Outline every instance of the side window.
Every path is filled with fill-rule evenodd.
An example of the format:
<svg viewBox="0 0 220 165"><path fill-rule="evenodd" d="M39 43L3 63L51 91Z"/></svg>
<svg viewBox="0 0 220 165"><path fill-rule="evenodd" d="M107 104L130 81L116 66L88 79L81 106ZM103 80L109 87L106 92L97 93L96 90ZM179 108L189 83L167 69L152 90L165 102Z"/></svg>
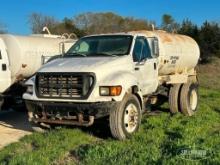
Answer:
<svg viewBox="0 0 220 165"><path fill-rule="evenodd" d="M148 58L152 58L151 55L151 53L149 45L147 41L144 37L137 37L135 43L133 53L133 61L136 62L142 61L144 59Z"/></svg>
<svg viewBox="0 0 220 165"><path fill-rule="evenodd" d="M148 42L147 39L144 38L143 41L144 39L143 55L144 59L147 58L147 59L151 59L152 58L151 54L151 50Z"/></svg>
<svg viewBox="0 0 220 165"><path fill-rule="evenodd" d="M1 50L0 51L0 61L2 59Z"/></svg>
<svg viewBox="0 0 220 165"><path fill-rule="evenodd" d="M151 57L152 55L151 59L152 58L158 57L159 53L159 42L157 38L155 37L151 37L147 39L150 47L151 53Z"/></svg>

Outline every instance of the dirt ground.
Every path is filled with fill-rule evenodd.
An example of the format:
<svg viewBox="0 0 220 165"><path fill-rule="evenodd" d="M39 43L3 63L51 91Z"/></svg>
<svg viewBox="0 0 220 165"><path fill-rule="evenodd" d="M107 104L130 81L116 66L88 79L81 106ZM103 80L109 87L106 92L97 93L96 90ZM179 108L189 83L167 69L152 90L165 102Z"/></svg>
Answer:
<svg viewBox="0 0 220 165"><path fill-rule="evenodd" d="M24 112L16 112L11 110L9 111L4 111L0 112L0 149L11 143L16 142L21 138L26 135L32 134L31 133L31 128L28 122L26 113Z"/></svg>

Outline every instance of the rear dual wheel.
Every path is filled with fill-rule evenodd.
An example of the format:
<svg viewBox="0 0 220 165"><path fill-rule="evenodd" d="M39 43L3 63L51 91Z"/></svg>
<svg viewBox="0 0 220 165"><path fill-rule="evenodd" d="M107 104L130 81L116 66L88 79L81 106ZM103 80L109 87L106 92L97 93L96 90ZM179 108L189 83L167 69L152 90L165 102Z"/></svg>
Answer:
<svg viewBox="0 0 220 165"><path fill-rule="evenodd" d="M169 96L169 102L170 112L174 114L178 112L179 112L179 95L182 84L175 84L170 87Z"/></svg>
<svg viewBox="0 0 220 165"><path fill-rule="evenodd" d="M182 112L184 115L191 116L196 112L198 104L198 87L197 83L189 82L185 84L175 84L170 88L169 95L169 104L171 113L173 113Z"/></svg>
<svg viewBox="0 0 220 165"><path fill-rule="evenodd" d="M181 112L185 115L190 116L194 115L195 111L196 112L198 104L198 85L193 83L186 83L188 84L184 84L181 89L180 98L180 104Z"/></svg>

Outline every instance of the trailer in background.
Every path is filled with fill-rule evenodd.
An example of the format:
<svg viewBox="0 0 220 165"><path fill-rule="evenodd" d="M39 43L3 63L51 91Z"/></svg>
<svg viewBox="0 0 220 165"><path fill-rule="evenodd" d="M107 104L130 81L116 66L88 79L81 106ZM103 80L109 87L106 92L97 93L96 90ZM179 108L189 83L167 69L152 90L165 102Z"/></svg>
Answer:
<svg viewBox="0 0 220 165"><path fill-rule="evenodd" d="M22 102L21 98L22 94L25 90L23 86L22 87L22 82L33 75L38 69L52 57L58 55L67 50L75 43L76 39L68 39L62 36L57 35L45 34L40 34L28 36L21 36L8 34L0 35L0 107L5 106L11 105L15 103Z"/></svg>

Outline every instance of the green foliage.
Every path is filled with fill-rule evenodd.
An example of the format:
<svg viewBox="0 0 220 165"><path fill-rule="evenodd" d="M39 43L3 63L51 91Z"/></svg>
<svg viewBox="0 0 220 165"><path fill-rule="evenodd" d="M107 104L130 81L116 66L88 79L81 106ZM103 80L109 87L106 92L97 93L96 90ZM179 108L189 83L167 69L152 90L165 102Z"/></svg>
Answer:
<svg viewBox="0 0 220 165"><path fill-rule="evenodd" d="M122 141L108 140L98 144L91 144L83 147L81 146L76 149L76 154L79 158L81 164L103 164L103 162L108 162L108 164L180 164L218 164L220 160L220 111L218 103L220 100L220 95L217 91L202 89L200 91L201 100L198 113L194 116L189 118L179 114L172 116L166 112L162 113L157 116L145 117L143 118L141 131L132 138L128 140ZM195 161L187 160L181 158L180 151L186 148L195 148L214 152L207 159Z"/></svg>
<svg viewBox="0 0 220 165"><path fill-rule="evenodd" d="M68 18L63 18L65 19L61 22L57 24L52 26L53 27L49 27L50 30L52 34L62 34L66 33L70 34L72 33L77 35L78 38L79 36L79 38L85 35L86 33L85 34L84 30L81 30L77 28L72 20Z"/></svg>
<svg viewBox="0 0 220 165"><path fill-rule="evenodd" d="M162 17L162 23L161 27L162 29L167 31L170 32L174 32L178 30L179 28L179 24L177 23L176 22L172 16L168 14L164 14Z"/></svg>
<svg viewBox="0 0 220 165"><path fill-rule="evenodd" d="M216 56L220 57L220 26L216 23L214 22L210 23L206 21L202 26L200 30L199 37L200 40L198 41L201 48L201 57L205 59L211 57Z"/></svg>
<svg viewBox="0 0 220 165"><path fill-rule="evenodd" d="M80 145L87 144L94 142L97 140L96 138L82 132L82 131L75 129L76 130L68 129L62 129L58 130L54 130L44 134L36 133L32 135L24 137L19 143L15 143L11 145L5 149L0 152L0 164L9 164L13 165L18 164L31 165L35 164L38 165L60 164L68 157L69 151L76 147ZM73 161L72 159L68 161Z"/></svg>
<svg viewBox="0 0 220 165"><path fill-rule="evenodd" d="M77 35L79 37L90 34L110 33L115 32L123 32L135 30L147 30L151 29L151 23L153 23L146 20L139 19L135 19L131 17L123 17L110 12L106 12L108 13L86 13L80 14L76 16L72 19L68 18L64 18L63 21L59 21L54 18L55 17L47 16L38 13L34 13L29 16L29 23L31 26L32 33L42 33L42 30L44 26L48 27L52 34L56 34L73 33Z"/></svg>

